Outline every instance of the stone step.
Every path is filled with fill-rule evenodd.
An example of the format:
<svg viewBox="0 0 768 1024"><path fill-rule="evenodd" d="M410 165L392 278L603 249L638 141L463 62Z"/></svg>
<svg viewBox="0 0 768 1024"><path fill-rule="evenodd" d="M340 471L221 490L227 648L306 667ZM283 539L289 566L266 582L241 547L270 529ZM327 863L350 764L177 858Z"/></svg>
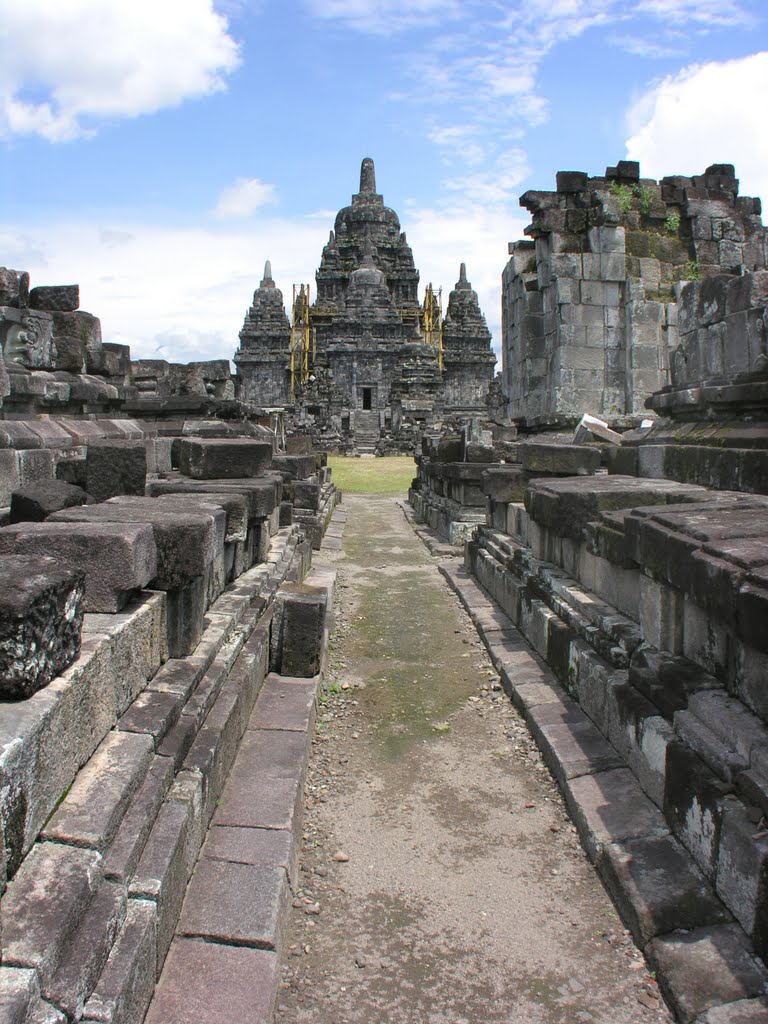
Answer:
<svg viewBox="0 0 768 1024"><path fill-rule="evenodd" d="M64 800L59 806L41 833L41 839L94 849L103 852L111 842L134 793L145 779L154 751L154 745L151 736L128 733L112 732L107 736L78 777Z"/></svg>
<svg viewBox="0 0 768 1024"><path fill-rule="evenodd" d="M27 857L3 896L3 964L34 969L43 988L49 985L60 965L72 936L77 930L90 905L95 892L101 881L101 858L97 852L53 843L39 843Z"/></svg>

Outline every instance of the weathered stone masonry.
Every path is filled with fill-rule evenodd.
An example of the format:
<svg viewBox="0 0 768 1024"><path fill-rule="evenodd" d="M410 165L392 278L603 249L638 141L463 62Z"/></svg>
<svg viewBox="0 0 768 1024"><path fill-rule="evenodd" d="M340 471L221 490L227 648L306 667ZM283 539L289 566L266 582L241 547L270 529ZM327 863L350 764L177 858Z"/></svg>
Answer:
<svg viewBox="0 0 768 1024"><path fill-rule="evenodd" d="M556 192L528 191L520 202L532 212L531 241L514 242L502 282L504 385L510 417L532 428L574 425L585 411L619 424L644 415L645 399L669 383L669 355L678 345L678 296L681 281L715 274L762 270L767 266L766 231L760 219L760 200L740 196L732 165L714 165L697 178L667 177L658 182L640 177L638 164L624 160L601 177L589 177L581 172L559 172Z"/></svg>

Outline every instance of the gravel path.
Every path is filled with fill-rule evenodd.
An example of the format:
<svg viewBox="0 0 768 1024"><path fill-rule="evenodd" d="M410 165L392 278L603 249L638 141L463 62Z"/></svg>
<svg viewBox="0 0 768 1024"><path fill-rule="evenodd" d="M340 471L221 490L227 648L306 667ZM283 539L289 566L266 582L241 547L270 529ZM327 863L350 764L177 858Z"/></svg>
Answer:
<svg viewBox="0 0 768 1024"><path fill-rule="evenodd" d="M655 1024L672 1021L655 984L584 854L557 791L522 720L506 698L475 631L393 499L370 496L348 496L344 549L337 556L337 621L308 778L303 851L275 1020L283 1024L556 1024Z"/></svg>

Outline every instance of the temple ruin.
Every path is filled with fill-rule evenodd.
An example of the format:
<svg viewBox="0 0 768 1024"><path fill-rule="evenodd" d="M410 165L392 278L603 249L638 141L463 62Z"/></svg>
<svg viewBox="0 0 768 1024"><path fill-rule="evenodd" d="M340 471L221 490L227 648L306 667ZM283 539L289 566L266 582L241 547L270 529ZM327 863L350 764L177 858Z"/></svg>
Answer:
<svg viewBox="0 0 768 1024"><path fill-rule="evenodd" d="M438 427L445 421L487 415L489 389L496 360L491 348L491 336L463 263L443 317L438 293L429 284L422 305L418 297L419 274L396 212L384 205L382 194L377 193L373 160L363 160L359 192L352 196L352 204L339 211L316 273L317 297L310 305L308 285L294 290L291 323L286 314L282 292L275 286L269 261L240 333L240 346L234 357L246 401L295 409L294 417L328 447L345 446L361 452L374 451L383 436L404 451L412 450L424 429Z"/></svg>
<svg viewBox="0 0 768 1024"><path fill-rule="evenodd" d="M553 192L527 192L520 201L534 214L527 241L513 243L503 276L504 360L501 391L492 378L490 338L463 266L445 309L417 297L418 273L398 220L376 192L372 163L364 161L359 192L339 215L319 268L317 301L298 290L290 322L268 263L243 328L233 376L226 359L186 365L131 358L128 348L103 341L98 318L79 309L78 286L31 287L25 272L0 268L0 1005L4 1020L20 1024L166 1024L158 991L203 991L206 970L253 987L261 1019L269 1021L277 989L283 918L294 885L305 765L332 619L334 572L325 554L341 548L344 517L321 441L338 451L419 446L410 499L420 535L440 556L440 569L472 617L510 699L518 706L564 795L583 844L678 1018L687 1024L742 1024L768 1017L768 255L758 200L740 196L733 167L713 164L700 176L642 179L637 165L624 160L601 177L562 171ZM243 924L228 896L241 883L258 892L260 913Z"/></svg>

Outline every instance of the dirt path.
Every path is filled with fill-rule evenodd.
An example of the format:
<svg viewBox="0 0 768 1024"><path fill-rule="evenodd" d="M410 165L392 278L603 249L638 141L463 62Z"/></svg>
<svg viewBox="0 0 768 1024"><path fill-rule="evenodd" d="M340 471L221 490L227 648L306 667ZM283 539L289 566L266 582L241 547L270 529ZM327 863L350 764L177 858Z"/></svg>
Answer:
<svg viewBox="0 0 768 1024"><path fill-rule="evenodd" d="M331 653L332 672L320 714L309 774L300 882L289 927L288 950L275 1020L282 1024L568 1024L655 1024L671 1020L645 967L580 846L555 787L516 711L505 698L474 629L395 502L387 498L348 496L344 551L337 556L337 625Z"/></svg>

